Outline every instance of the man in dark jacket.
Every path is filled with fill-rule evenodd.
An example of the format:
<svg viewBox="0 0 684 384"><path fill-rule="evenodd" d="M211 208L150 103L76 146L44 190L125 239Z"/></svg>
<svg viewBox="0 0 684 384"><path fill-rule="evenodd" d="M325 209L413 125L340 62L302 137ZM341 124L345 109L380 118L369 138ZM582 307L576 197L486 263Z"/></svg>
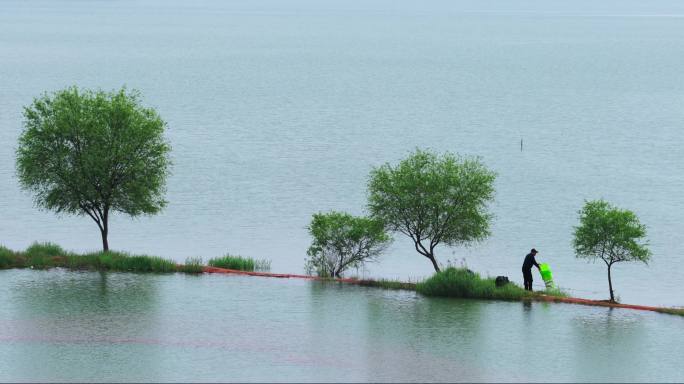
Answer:
<svg viewBox="0 0 684 384"><path fill-rule="evenodd" d="M532 248L530 253L525 256L524 262L522 266L522 270L524 281L524 286L525 290L532 291L532 285L533 279L531 270L533 265L540 269L539 265L535 259L535 255L538 253L536 249Z"/></svg>

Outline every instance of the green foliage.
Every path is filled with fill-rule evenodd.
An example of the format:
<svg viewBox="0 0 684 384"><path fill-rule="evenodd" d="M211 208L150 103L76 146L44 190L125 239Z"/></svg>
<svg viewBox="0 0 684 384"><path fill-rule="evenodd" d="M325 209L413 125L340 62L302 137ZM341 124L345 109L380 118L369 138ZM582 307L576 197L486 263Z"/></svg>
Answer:
<svg viewBox="0 0 684 384"><path fill-rule="evenodd" d="M178 271L186 273L195 274L203 273L204 269L204 266L202 258L197 257L194 257L186 259L185 264L178 266Z"/></svg>
<svg viewBox="0 0 684 384"><path fill-rule="evenodd" d="M578 258L600 259L608 264L623 261L639 261L647 263L651 255L646 243L642 242L646 235L646 227L640 223L637 217L632 211L619 209L602 200L586 202L584 208L579 212L580 225L575 228L573 244Z"/></svg>
<svg viewBox="0 0 684 384"><path fill-rule="evenodd" d="M554 288L548 288L543 291L536 293L540 293L545 295L563 298L569 297L569 295L564 291L557 287L552 287Z"/></svg>
<svg viewBox="0 0 684 384"><path fill-rule="evenodd" d="M440 270L434 254L435 247L442 243L448 246L467 245L484 239L490 234L489 229L492 216L487 210L487 204L493 200L495 173L489 170L476 158L463 158L449 153L438 155L427 151L418 150L395 166L386 164L371 171L368 187L369 193L369 209L373 217L384 222L390 230L402 233L413 240L416 250L431 261L436 271Z"/></svg>
<svg viewBox="0 0 684 384"><path fill-rule="evenodd" d="M435 273L433 276L422 282L417 284L416 288L417 292L429 296L501 300L519 300L533 297L535 294L524 289L512 283L507 284L501 287L496 287L495 279L491 278L482 279L479 274L469 270L460 268L449 267L442 271Z"/></svg>
<svg viewBox="0 0 684 384"><path fill-rule="evenodd" d="M103 237L103 248L107 250L108 219L111 210L134 216L157 213L166 205L163 196L170 162L169 155L170 148L163 136L165 124L153 109L145 108L140 105L138 92L128 92L124 89L114 92L80 90L74 86L36 99L24 111L24 129L19 139L16 163L18 176L22 188L34 194L35 202L39 207L59 213L87 215L97 223Z"/></svg>
<svg viewBox="0 0 684 384"><path fill-rule="evenodd" d="M608 276L610 296L610 301L615 301L611 276L611 268L614 263L633 261L646 263L650 260L651 253L645 240L646 236L646 226L640 223L637 217L632 211L620 209L603 200L587 201L579 213L580 224L574 230L573 246L577 257L591 260L602 260L608 268Z"/></svg>
<svg viewBox="0 0 684 384"><path fill-rule="evenodd" d="M46 257L63 256L67 254L67 252L57 244L47 242L45 243L40 243L36 242L29 246L24 253L26 256L33 257Z"/></svg>
<svg viewBox="0 0 684 384"><path fill-rule="evenodd" d="M657 311L656 312L664 313L673 315L684 316L684 308L659 308L655 310Z"/></svg>
<svg viewBox="0 0 684 384"><path fill-rule="evenodd" d="M49 268L55 266L57 261L55 259L66 256L67 254L60 246L52 243L47 242L45 243L34 243L28 247L24 253L25 264L30 267L42 269L43 268Z"/></svg>
<svg viewBox="0 0 684 384"><path fill-rule="evenodd" d="M59 267L74 270L109 271L151 273L166 273L179 272L193 274L203 273L205 265L200 257L188 258L184 265L178 265L173 261L154 256L140 255L131 255L123 252L107 251L79 254L65 251L57 245L49 243L33 243L25 252L15 252L0 245L0 269L13 268L50 268ZM210 260L209 264L216 267L248 271L265 271L270 269L270 261L227 255L223 257Z"/></svg>
<svg viewBox="0 0 684 384"><path fill-rule="evenodd" d="M185 272L187 271L177 267L173 261L158 257L141 255L130 255L125 253L110 251L90 253L81 255L65 251L57 245L49 243L33 243L25 252L14 252L0 245L0 268L23 268L27 267L40 269L58 267L76 270L116 271L129 272L152 272L156 273ZM194 273L193 270L188 269L187 273Z"/></svg>
<svg viewBox="0 0 684 384"><path fill-rule="evenodd" d="M312 243L307 252L308 258L304 267L308 274L315 274L319 276L338 277L346 270L350 268L359 268L366 262L375 261L391 241L390 237L385 233L384 225L380 220L363 217L355 217L347 213L335 212L314 214L311 223L308 228L312 239Z"/></svg>
<svg viewBox="0 0 684 384"><path fill-rule="evenodd" d="M270 261L265 261L263 260L259 261L251 258L227 254L225 256L209 260L209 265L214 267L245 271L250 271L263 270L260 268L270 268Z"/></svg>
<svg viewBox="0 0 684 384"><path fill-rule="evenodd" d="M3 246L0 246L0 269L13 268L17 266L17 257L13 251Z"/></svg>
<svg viewBox="0 0 684 384"><path fill-rule="evenodd" d="M416 284L409 282L403 282L398 280L378 279L380 280L368 279L366 280L360 280L356 283L362 286L375 287L394 290L403 290L416 291Z"/></svg>
<svg viewBox="0 0 684 384"><path fill-rule="evenodd" d="M74 270L96 270L103 271L107 270L102 263L101 258L103 254L100 252L95 253L91 253L82 255L79 255L72 253L66 256L66 260L63 266L66 268Z"/></svg>
<svg viewBox="0 0 684 384"><path fill-rule="evenodd" d="M154 256L138 255L130 255L125 253L112 251L105 251L81 255L70 255L66 261L66 267L73 269L81 269L105 271L138 272L170 273L176 271L176 265L173 261Z"/></svg>
<svg viewBox="0 0 684 384"><path fill-rule="evenodd" d="M111 270L119 271L142 272L165 273L177 272L177 264L173 261L156 256L140 255L129 256L124 254L123 257L114 257Z"/></svg>

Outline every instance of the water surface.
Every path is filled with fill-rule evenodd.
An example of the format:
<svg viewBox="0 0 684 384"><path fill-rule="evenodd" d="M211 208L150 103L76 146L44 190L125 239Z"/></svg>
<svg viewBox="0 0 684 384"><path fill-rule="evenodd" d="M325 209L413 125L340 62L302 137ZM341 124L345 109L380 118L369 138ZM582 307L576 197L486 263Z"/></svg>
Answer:
<svg viewBox="0 0 684 384"><path fill-rule="evenodd" d="M635 211L647 226L654 257L650 266L616 265L614 285L623 302L684 306L683 267L684 241L684 165L682 125L684 118L684 2L676 0L513 0L356 0L144 1L4 0L0 4L0 244L23 249L35 240L57 242L74 251L96 250L100 245L98 229L88 218L59 217L33 208L30 196L20 192L14 173L14 149L21 130L22 110L36 95L71 85L109 89L124 85L141 90L147 104L156 107L167 122L175 166L168 187L169 208L154 218L113 218L110 243L114 249L159 255L182 261L191 256L213 257L229 252L271 260L274 271L301 273L309 238L305 228L313 213L332 209L364 213L366 176L373 166L398 160L418 146L482 156L484 162L498 173L493 235L487 242L469 249L438 249L439 261L463 262L483 273L506 275L519 282L521 260L532 246L540 250L539 259L551 263L558 283L580 296L604 299L608 293L604 267L575 260L570 244L576 213L586 199L604 198ZM432 266L400 237L380 263L358 273L403 279L429 276Z"/></svg>
<svg viewBox="0 0 684 384"><path fill-rule="evenodd" d="M14 270L0 272L0 381L260 381L318 382L323 381L572 381L677 381L684 375L681 359L684 348L684 319L676 316L628 310L616 310L563 304L486 302L471 300L430 299L408 292L295 280L230 276L142 275L119 273Z"/></svg>

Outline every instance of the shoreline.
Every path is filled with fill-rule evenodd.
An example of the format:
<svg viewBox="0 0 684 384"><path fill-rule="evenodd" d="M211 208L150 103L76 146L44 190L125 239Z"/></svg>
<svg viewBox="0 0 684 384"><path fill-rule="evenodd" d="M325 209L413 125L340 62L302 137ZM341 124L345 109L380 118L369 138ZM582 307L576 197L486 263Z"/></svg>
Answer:
<svg viewBox="0 0 684 384"><path fill-rule="evenodd" d="M0 269L32 269L45 270L53 268L61 268L74 271L103 271L137 273L172 273L201 274L206 273L227 274L260 277L336 282L378 288L413 291L429 297L436 296L496 301L531 301L561 303L656 312L680 316L684 316L684 307L663 307L615 303L604 300L592 300L567 296L564 292L544 291L523 294L522 289L513 283L509 289L495 289L493 280L489 278L482 279L478 274L471 271L466 275L455 273L436 283L437 291L425 292L424 284L435 278L437 274L423 282L407 282L385 279L336 278L296 274L265 272L252 265L248 266L238 263L227 263L223 266L242 268L246 270L211 266L204 264L200 258L189 258L184 265L158 256L132 255L116 251L98 252L81 255L66 251L57 245L48 243L35 243L23 252L14 252L0 245Z"/></svg>
<svg viewBox="0 0 684 384"><path fill-rule="evenodd" d="M333 282L369 287L397 290L416 291L416 283L385 280L347 278L334 278L294 274L290 274L254 271L246 271L208 266L202 266L198 273L236 275L271 278L290 279L298 279L314 281ZM614 303L604 300L594 300L572 297L561 297L535 292L534 296L523 298L519 300L509 300L478 298L463 298L486 301L512 301L527 302L531 301L580 305L654 312L671 315L684 316L684 307L661 307L642 305ZM14 267L0 269L1 270L17 269L48 270L54 268L62 268L72 271L93 271L93 269L81 268L71 268L64 266L55 266L44 268ZM136 273L163 273L165 272L145 271L105 270L103 272ZM177 271L169 271L165 273L183 273L184 264L176 264Z"/></svg>
<svg viewBox="0 0 684 384"><path fill-rule="evenodd" d="M656 312L659 313L684 316L684 308L670 307L660 307L641 305L614 303L608 301L587 299L571 297L563 297L553 296L537 293L534 297L521 300L524 301L533 301L559 303L593 306ZM259 272L245 271L214 267L204 267L203 273L247 275L248 276L278 278L294 278L318 281L328 281L359 285L362 286L377 286L374 280L346 278L325 278L314 276L291 274L284 274L265 272ZM404 287L397 287L392 289L415 290L415 284L409 283L403 283ZM414 289L409 288L412 285Z"/></svg>

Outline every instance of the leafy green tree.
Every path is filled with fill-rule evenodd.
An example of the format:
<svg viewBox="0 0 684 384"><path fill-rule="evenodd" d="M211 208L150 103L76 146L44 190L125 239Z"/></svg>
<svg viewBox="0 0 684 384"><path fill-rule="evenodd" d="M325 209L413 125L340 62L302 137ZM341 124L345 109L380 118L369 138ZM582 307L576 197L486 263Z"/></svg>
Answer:
<svg viewBox="0 0 684 384"><path fill-rule="evenodd" d="M448 153L440 155L421 150L417 150L394 167L387 164L373 170L370 175L369 188L369 208L372 217L384 222L390 230L402 233L413 240L416 251L430 260L436 272L440 269L435 257L435 248L442 243L449 246L465 245L485 239L489 234L489 227L492 216L487 210L487 203L493 200L495 173L487 169L478 158L464 158Z"/></svg>
<svg viewBox="0 0 684 384"><path fill-rule="evenodd" d="M170 147L163 135L166 124L154 110L141 106L138 92L128 92L124 89L112 92L82 90L72 87L35 99L24 111L24 129L19 139L16 162L18 177L22 188L34 194L35 202L39 207L59 213L87 215L95 221L101 232L103 249L108 251L109 216L116 211L132 216L157 213L167 204L163 197L170 164Z"/></svg>
<svg viewBox="0 0 684 384"><path fill-rule="evenodd" d="M355 217L347 213L335 212L314 214L311 223L308 228L312 238L312 243L307 252L308 258L305 265L308 274L316 273L320 276L339 277L347 269L360 267L366 262L376 260L392 239L386 233L382 222L364 217Z"/></svg>
<svg viewBox="0 0 684 384"><path fill-rule="evenodd" d="M611 303L615 301L611 275L611 269L614 264L619 262L634 261L646 263L650 260L651 253L645 240L646 236L646 227L640 223L637 217L632 211L619 209L603 200L585 202L585 206L579 212L580 225L575 227L573 245L577 257L593 261L601 259L608 267L608 279Z"/></svg>

